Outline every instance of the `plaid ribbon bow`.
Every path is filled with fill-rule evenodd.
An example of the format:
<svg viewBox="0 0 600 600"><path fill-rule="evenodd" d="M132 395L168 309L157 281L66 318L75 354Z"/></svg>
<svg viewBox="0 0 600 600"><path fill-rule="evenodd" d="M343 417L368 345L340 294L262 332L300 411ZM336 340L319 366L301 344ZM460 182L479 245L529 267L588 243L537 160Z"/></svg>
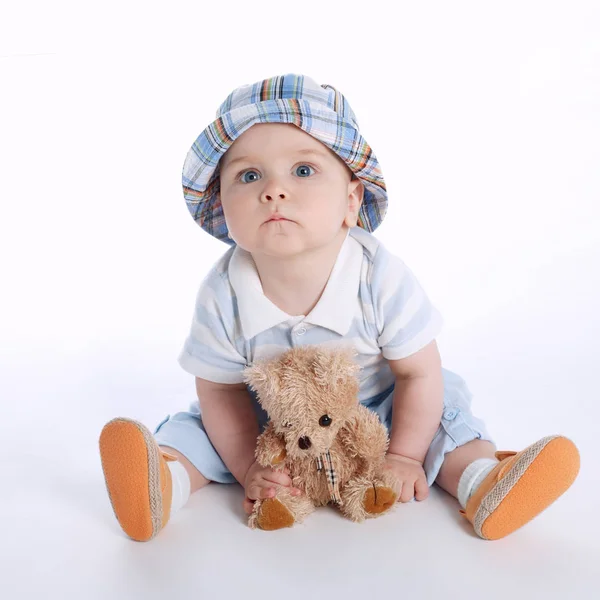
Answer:
<svg viewBox="0 0 600 600"><path fill-rule="evenodd" d="M332 501L340 505L342 504L341 498L339 494L339 486L329 450L327 452L319 456L316 460L318 472L322 471L325 467L328 487Z"/></svg>

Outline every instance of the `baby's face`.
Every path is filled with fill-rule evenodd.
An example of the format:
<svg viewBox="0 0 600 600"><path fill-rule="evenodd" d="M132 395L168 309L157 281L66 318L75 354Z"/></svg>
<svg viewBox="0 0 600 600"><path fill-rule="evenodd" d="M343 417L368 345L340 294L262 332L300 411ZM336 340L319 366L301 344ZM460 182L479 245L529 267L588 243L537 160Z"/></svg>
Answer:
<svg viewBox="0 0 600 600"><path fill-rule="evenodd" d="M280 257L296 255L330 244L348 228L356 225L358 212L363 196L363 187L359 179L351 180L352 173L339 157L316 139L292 124L263 123L253 125L234 142L220 161L221 201L230 235L237 245L251 253L261 253ZM276 213L288 220L269 220Z"/></svg>

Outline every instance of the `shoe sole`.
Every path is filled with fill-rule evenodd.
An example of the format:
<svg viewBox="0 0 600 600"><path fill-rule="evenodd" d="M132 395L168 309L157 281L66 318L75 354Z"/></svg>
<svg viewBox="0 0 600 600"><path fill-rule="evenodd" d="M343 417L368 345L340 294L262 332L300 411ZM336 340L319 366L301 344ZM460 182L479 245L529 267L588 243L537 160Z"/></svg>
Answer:
<svg viewBox="0 0 600 600"><path fill-rule="evenodd" d="M500 538L523 526L551 504L570 487L577 475L579 468L579 453L573 442L562 436L548 436L534 444L518 458L500 481L495 484L484 498L474 516L473 523L475 530L480 537L491 540Z"/></svg>
<svg viewBox="0 0 600 600"><path fill-rule="evenodd" d="M102 430L99 441L102 466L106 485L113 511L121 527L128 536L137 541L150 541L160 530L162 525L163 505L161 489L159 449L150 431L139 422L123 418L116 418L107 423Z"/></svg>

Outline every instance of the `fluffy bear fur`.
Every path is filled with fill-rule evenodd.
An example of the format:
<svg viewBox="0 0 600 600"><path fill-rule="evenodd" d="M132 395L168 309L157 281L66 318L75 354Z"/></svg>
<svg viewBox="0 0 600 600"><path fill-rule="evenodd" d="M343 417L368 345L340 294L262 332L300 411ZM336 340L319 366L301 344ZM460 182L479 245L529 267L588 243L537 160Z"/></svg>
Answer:
<svg viewBox="0 0 600 600"><path fill-rule="evenodd" d="M302 346L291 349L273 359L258 361L244 370L244 381L256 392L260 403L269 416L269 422L257 441L256 458L261 465L289 471L294 486L304 491L300 497L292 496L286 487L279 487L274 498L256 501L248 522L250 527L271 530L289 526L301 521L317 507L331 503L337 506L346 517L358 522L383 514L395 505L399 492L396 477L383 465L389 441L386 429L375 414L358 402L359 383L357 375L360 367L354 360L355 350L345 347L327 349L317 346ZM332 496L333 483L328 483L326 467L318 471L319 457L324 458L328 451L331 458L337 485Z"/></svg>

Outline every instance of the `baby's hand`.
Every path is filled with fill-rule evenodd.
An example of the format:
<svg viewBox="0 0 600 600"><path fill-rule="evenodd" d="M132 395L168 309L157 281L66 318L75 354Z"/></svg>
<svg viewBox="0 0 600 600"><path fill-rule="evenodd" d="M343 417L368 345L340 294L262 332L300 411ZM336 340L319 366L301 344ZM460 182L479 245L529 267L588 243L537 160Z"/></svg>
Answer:
<svg viewBox="0 0 600 600"><path fill-rule="evenodd" d="M246 496L244 500L244 509L247 514L251 514L254 502L259 499L271 498L275 496L277 486L281 486L290 487L292 495L297 496L301 494L301 490L292 487L292 481L287 470L275 470L270 467L262 467L256 460L251 466L246 474L244 486Z"/></svg>
<svg viewBox="0 0 600 600"><path fill-rule="evenodd" d="M398 501L405 503L411 501L414 496L417 501L425 500L429 494L429 488L426 480L426 476L421 463L416 460L399 455L388 453L385 459L387 468L391 469L397 477L401 488Z"/></svg>

